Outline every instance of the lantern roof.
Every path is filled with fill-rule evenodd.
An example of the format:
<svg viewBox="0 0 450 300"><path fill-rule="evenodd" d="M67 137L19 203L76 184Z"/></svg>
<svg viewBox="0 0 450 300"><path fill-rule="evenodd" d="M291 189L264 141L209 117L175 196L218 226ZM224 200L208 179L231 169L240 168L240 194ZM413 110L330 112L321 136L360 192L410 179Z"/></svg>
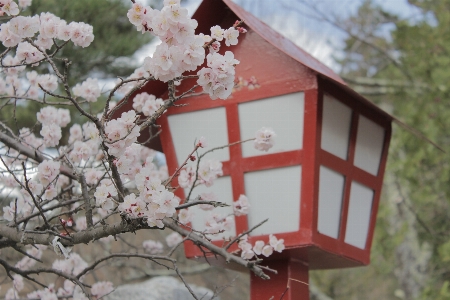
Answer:
<svg viewBox="0 0 450 300"><path fill-rule="evenodd" d="M323 80L328 81L336 85L346 93L358 101L363 105L371 109L375 112L382 118L392 122L393 121L405 129L439 149L445 152L442 148L413 128L407 125L394 116L386 112L370 101L349 87L345 81L331 69L322 63L293 42L276 31L252 14L230 0L203 0L194 14L192 18L198 21L197 33L209 34L211 27L218 24L224 19L229 17L230 9L237 19L242 20L247 27L258 35L276 49L293 59L310 70ZM152 81L135 93L146 91L145 92L161 97L167 90L167 83L156 81ZM159 139L155 138L148 146L156 150L162 151ZM123 109L131 109L131 103L126 103Z"/></svg>
<svg viewBox="0 0 450 300"><path fill-rule="evenodd" d="M210 27L216 25L218 21L225 17L227 13L227 8L231 10L246 25L274 47L308 68L314 72L323 79L332 81L352 96L357 98L359 101L375 110L389 120L400 122L396 118L384 111L372 102L362 96L347 85L346 82L331 69L322 63L300 47L273 29L261 20L252 14L230 0L203 0L192 18L197 20L199 24L197 30L200 32L208 33Z"/></svg>

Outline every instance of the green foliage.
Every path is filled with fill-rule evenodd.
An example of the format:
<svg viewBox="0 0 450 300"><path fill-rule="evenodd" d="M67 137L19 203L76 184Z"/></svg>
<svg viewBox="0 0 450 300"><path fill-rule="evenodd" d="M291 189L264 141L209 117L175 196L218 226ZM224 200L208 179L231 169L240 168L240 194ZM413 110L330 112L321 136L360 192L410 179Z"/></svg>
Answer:
<svg viewBox="0 0 450 300"><path fill-rule="evenodd" d="M354 299L353 295L360 294L359 289L367 290L388 284L384 294L376 297L369 293L364 299L394 299L404 288L392 274L405 266L400 265L395 253L411 231L411 220L404 220L403 226L393 229L392 220L406 218L401 214L393 216L394 212L406 211L413 215L413 228L418 231L418 245L430 245L433 254L425 272L428 278L427 282L418 282L424 287L420 299L450 299L450 134L450 38L450 0L410 0L409 3L417 8L420 13L413 19L403 20L384 11L372 1L366 0L355 14L344 22L350 33L345 45L345 56L339 60L343 67L342 76L356 84L355 88L377 103L388 104L393 114L445 149L446 154L406 130L394 127L387 172L390 179L396 183L410 203L400 200L396 203L387 203L388 199L392 200L392 195L384 195L381 200L375 236L372 248L372 259L371 266L365 270L372 276L370 281L357 278L358 270L341 271L351 282L338 281L343 286L353 286L354 290L342 295L335 294L335 299ZM329 290L337 289L331 278L325 284L331 286ZM364 78L366 83L361 84L360 78Z"/></svg>
<svg viewBox="0 0 450 300"><path fill-rule="evenodd" d="M73 82L78 82L90 76L95 73L97 78L100 74L105 77L128 76L137 66L135 62L127 58L135 53L137 49L149 42L151 38L150 34L141 34L129 21L126 15L127 11L132 4L122 0L34 0L29 10L31 15L39 14L42 12L50 12L70 23L71 21L82 22L92 25L94 29L94 41L88 48L81 48L70 44L62 50L61 56L69 58L72 62L70 73Z"/></svg>
<svg viewBox="0 0 450 300"><path fill-rule="evenodd" d="M131 74L137 66L136 62L130 58L136 51L151 40L151 35L136 31L135 26L130 23L126 15L132 4L122 0L34 0L31 6L25 12L30 15L35 15L44 12L50 12L70 23L71 21L88 23L93 26L94 34L94 41L88 48L82 48L69 43L61 50L57 57L66 57L72 62L69 72L69 82L73 86L89 77L112 78L119 76L125 77ZM0 104L0 120L8 125L17 133L19 129L26 127L33 128L37 135L41 128L36 122L36 113L44 106L38 103L32 102L13 104L3 107L3 100ZM105 99L99 99L98 103L85 104L89 111L96 112L100 111ZM73 107L63 107L71 109L72 123L87 121L79 115ZM48 73L48 68L44 63L36 68L41 73ZM63 130L63 138L67 139L66 134L70 125ZM52 97L47 97L47 101L52 101ZM62 71L62 63L58 66ZM55 63L61 63L57 59ZM61 44L61 41L56 41Z"/></svg>

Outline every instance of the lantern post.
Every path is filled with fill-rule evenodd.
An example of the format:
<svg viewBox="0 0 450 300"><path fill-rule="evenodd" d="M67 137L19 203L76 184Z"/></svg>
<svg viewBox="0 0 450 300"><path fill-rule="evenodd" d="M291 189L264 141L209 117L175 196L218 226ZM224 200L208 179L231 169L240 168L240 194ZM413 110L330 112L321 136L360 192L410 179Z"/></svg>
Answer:
<svg viewBox="0 0 450 300"><path fill-rule="evenodd" d="M220 196L219 201L231 204L243 193L249 198L251 206L249 215L235 217L235 226L227 232L213 237L213 243L222 247L224 234L235 236L252 228L264 219L269 218L268 222L249 233L249 242L263 241L267 243L271 233L284 240L286 248L282 253L276 253L262 263L275 270L279 274L269 274L271 280L265 281L251 274L251 299L309 299L308 270L342 268L367 265L370 261L370 252L391 134L391 116L351 89L339 76L290 41L274 31L260 20L229 0L208 0L201 3L193 18L199 21L198 33L209 34L209 28L217 24L226 27L238 20L244 20L248 32L240 37L240 43L231 49L240 63L236 68L236 87L231 97L225 101L209 99L208 95L199 94L180 101L178 106L170 108L158 121L162 131L158 139L152 141L153 148L162 149L166 156L169 172L176 170L192 150L195 139L205 135L211 148L251 138L257 130L264 126L273 128L277 134L276 145L268 152L258 152L249 144L237 144L211 153L211 157L223 163L223 174L211 188L199 187L195 194L211 191ZM184 253L189 258L231 268L225 261L208 256L198 246L186 240ZM167 95L167 86L151 83L136 93L145 92L160 97ZM197 230L204 230L204 212L192 206L195 211L195 218L190 226ZM195 79L186 79L177 88L179 93L189 90L195 83ZM175 193L183 200L188 192L180 188ZM232 208L219 208L224 215L232 214ZM127 109L133 104L129 101L123 109ZM238 250L235 244L228 251ZM146 140L145 134L139 138Z"/></svg>

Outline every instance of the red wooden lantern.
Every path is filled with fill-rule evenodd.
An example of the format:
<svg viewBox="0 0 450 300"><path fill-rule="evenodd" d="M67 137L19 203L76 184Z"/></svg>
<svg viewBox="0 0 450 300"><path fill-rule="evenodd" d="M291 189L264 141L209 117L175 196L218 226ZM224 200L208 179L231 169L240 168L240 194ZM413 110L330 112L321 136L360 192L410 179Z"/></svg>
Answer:
<svg viewBox="0 0 450 300"><path fill-rule="evenodd" d="M211 100L208 95L199 95L183 100L178 107L171 108L159 120L162 130L160 141L170 172L174 172L193 148L195 139L205 135L211 148L253 137L256 130L264 126L273 128L277 134L276 146L268 152L256 152L250 143L236 145L211 153L211 157L222 161L224 174L210 189L194 190L191 200L201 192L212 190L219 196L219 201L230 203L244 193L250 199L251 211L248 216L235 217L235 227L230 234L235 235L245 231L269 217L269 221L251 233L249 239L253 243L258 240L268 241L269 233L285 240L286 250L271 257L269 264L279 271L272 282L264 284L252 276L252 299L266 299L271 292L277 299L284 290L290 277L307 283L307 270L350 267L369 264L370 251L390 139L392 117L352 90L335 73L255 17L229 0L209 0L202 3L193 17L199 24L198 32L209 34L209 27L219 24L226 29L239 19L244 21L248 32L239 37L239 44L230 48L241 62L236 68L236 76L240 79L232 96L226 100ZM301 294L308 298L307 285L292 280L290 289L283 299L296 299ZM204 259L204 252L192 243L185 243L185 253L188 258ZM140 91L164 97L166 85L150 83ZM195 84L195 79L184 81L177 89L181 94ZM192 226L201 231L203 218L199 209ZM182 188L176 192L182 200L188 196ZM215 244L223 245L222 237L217 235ZM214 257L208 259L209 263L218 263Z"/></svg>

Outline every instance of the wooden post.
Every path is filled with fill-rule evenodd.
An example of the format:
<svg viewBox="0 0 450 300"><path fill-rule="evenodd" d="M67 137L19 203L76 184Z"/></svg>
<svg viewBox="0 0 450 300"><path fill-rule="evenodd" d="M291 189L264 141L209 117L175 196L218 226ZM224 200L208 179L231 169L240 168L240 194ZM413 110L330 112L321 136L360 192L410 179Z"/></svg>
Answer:
<svg viewBox="0 0 450 300"><path fill-rule="evenodd" d="M264 262L263 265L276 270L279 274L268 273L271 278L270 280L264 280L256 276L252 272L251 277L251 292L250 290L251 300L267 300L271 299L276 300L309 300L308 271L308 266L297 260L288 259L286 260L280 260Z"/></svg>

